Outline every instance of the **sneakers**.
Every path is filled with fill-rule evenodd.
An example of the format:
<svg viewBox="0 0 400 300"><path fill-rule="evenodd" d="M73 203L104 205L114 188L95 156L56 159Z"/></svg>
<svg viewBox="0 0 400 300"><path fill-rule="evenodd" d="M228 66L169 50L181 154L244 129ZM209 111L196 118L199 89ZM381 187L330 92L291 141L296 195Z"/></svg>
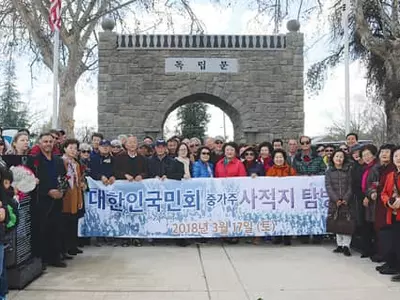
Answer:
<svg viewBox="0 0 400 300"><path fill-rule="evenodd" d="M351 253L349 247L343 247L343 252L344 256L349 257L351 256Z"/></svg>
<svg viewBox="0 0 400 300"><path fill-rule="evenodd" d="M335 253L343 253L343 247L342 246L338 246L337 248L332 251Z"/></svg>

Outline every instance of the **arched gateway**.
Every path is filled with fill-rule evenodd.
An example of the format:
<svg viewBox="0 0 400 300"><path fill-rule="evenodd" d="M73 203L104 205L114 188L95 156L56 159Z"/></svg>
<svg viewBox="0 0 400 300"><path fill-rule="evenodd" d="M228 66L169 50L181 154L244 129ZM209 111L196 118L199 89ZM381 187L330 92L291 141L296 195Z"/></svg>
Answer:
<svg viewBox="0 0 400 300"><path fill-rule="evenodd" d="M131 133L138 136L151 135L155 137L162 135L163 125L169 113L181 105L195 101L200 101L212 104L222 109L231 119L234 126L235 140L239 142L256 142L271 139L275 137L285 138L296 137L303 133L304 124L303 51L303 34L297 32L299 26L288 26L291 31L285 35L264 36L228 35L120 35L112 32L113 25L108 19L103 25L104 32L100 33L99 53L98 102L98 114L99 130L110 137L123 133Z"/></svg>

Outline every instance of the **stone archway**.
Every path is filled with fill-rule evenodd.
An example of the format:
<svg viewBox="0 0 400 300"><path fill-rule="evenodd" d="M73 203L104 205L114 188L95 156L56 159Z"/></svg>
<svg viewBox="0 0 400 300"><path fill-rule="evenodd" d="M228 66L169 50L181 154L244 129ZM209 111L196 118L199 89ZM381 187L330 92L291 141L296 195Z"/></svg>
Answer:
<svg viewBox="0 0 400 300"><path fill-rule="evenodd" d="M221 109L230 119L233 125L234 136L234 140L238 141L242 138L243 134L241 130L242 126L241 125L242 121L241 120L240 113L233 107L229 103L217 96L205 93L196 93L182 98L171 104L171 105L166 111L162 123L162 128L164 129L165 122L169 115L175 110L181 106L191 103L196 102L200 102L213 105Z"/></svg>

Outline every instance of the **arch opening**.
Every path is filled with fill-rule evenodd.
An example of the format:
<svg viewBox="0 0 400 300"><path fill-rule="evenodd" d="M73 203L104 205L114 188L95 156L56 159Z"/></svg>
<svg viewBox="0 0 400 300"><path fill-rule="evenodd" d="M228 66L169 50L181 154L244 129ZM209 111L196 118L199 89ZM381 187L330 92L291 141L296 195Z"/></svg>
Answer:
<svg viewBox="0 0 400 300"><path fill-rule="evenodd" d="M163 121L163 135L168 138L180 133L181 129L178 125L179 121L177 117L177 113L179 108L184 105L196 102L204 103L207 104L207 111L210 115L210 119L207 124L206 135L211 137L222 136L227 140L236 140L236 139L240 132L240 126L241 124L240 115L237 110L224 100L219 97L210 94L202 93L197 93L181 98L170 106L165 113Z"/></svg>

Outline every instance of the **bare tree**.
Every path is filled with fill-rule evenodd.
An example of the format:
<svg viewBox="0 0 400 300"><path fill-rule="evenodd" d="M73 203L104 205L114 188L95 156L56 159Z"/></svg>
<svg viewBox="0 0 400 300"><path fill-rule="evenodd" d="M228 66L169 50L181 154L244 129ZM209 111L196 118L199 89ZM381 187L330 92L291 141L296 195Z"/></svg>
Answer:
<svg viewBox="0 0 400 300"><path fill-rule="evenodd" d="M358 134L360 139L364 139L371 140L378 145L382 145L386 140L386 118L384 110L381 106L370 101L365 101L365 105L356 105L351 116L350 127L350 131ZM332 125L326 128L328 134L327 138L334 140L344 140L346 135L345 120L342 118L333 121Z"/></svg>
<svg viewBox="0 0 400 300"><path fill-rule="evenodd" d="M95 132L95 128L94 127L85 125L77 128L75 128L75 135L78 140L82 142L89 143L91 142L91 138L93 133Z"/></svg>
<svg viewBox="0 0 400 300"><path fill-rule="evenodd" d="M138 11L155 13L157 17L154 26L162 23L173 24L171 17L171 12L184 14L192 25L190 29L194 32L203 30L200 23L191 9L187 0L170 1L154 0L64 0L62 10L62 21L60 33L60 51L59 76L60 97L59 114L59 123L69 134L73 134L74 125L73 114L76 105L75 88L80 77L86 72L95 70L97 66L97 49L98 39L96 31L99 22L105 15L115 19L122 30L127 27L126 19L129 17L135 24L141 23L136 16ZM50 30L48 23L50 0L1 0L0 5L0 49L8 46L10 42L18 44L20 50L25 54L28 50L32 55L32 66L37 63L42 63L51 70L53 66L53 34Z"/></svg>
<svg viewBox="0 0 400 300"><path fill-rule="evenodd" d="M369 96L379 104L383 105L387 118L387 139L394 143L400 143L400 36L399 0L352 0L350 9L349 24L351 35L350 47L353 60L360 60L367 68L367 91ZM344 53L343 38L344 32L342 24L342 14L343 6L341 0L335 0L330 18L332 33L331 43L332 47L332 54L320 62L312 66L308 72L308 87L316 92L322 88L327 75L328 70L342 62Z"/></svg>

